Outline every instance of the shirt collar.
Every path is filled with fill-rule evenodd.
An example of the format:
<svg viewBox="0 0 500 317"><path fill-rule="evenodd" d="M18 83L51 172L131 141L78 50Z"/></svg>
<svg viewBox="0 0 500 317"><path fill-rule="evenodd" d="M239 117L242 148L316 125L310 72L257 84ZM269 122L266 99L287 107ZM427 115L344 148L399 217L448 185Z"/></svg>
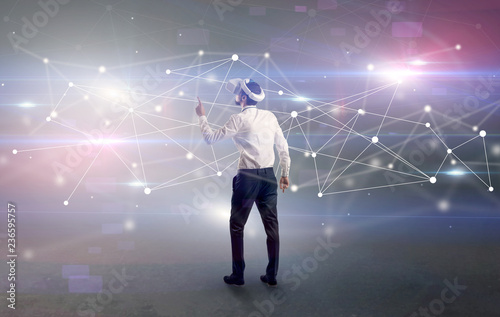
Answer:
<svg viewBox="0 0 500 317"><path fill-rule="evenodd" d="M249 108L256 108L256 106L246 106L240 111L242 112Z"/></svg>

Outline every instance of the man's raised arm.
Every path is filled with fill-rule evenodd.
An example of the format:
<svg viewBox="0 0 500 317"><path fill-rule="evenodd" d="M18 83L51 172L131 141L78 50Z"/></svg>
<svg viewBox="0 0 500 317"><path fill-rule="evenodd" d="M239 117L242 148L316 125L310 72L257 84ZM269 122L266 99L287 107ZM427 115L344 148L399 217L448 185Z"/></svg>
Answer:
<svg viewBox="0 0 500 317"><path fill-rule="evenodd" d="M208 145L212 144L220 140L234 136L237 131L237 129L234 118L232 115L223 127L215 131L209 126L207 118L205 114L205 110L201 101L198 96L198 104L196 108L196 112L199 117L199 122L203 138Z"/></svg>

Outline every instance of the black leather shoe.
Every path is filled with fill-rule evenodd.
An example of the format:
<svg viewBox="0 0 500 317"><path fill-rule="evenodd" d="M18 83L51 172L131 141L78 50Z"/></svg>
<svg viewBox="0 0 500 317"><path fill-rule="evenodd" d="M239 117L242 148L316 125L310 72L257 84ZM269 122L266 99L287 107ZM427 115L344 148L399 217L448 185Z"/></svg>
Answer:
<svg viewBox="0 0 500 317"><path fill-rule="evenodd" d="M243 286L244 284L244 279L242 278L237 278L232 274L229 276L224 276L224 278L223 279L226 284L237 286Z"/></svg>
<svg viewBox="0 0 500 317"><path fill-rule="evenodd" d="M260 280L264 283L265 283L270 287L277 287L277 283L276 279L269 279L266 275L262 275L261 277L260 275Z"/></svg>

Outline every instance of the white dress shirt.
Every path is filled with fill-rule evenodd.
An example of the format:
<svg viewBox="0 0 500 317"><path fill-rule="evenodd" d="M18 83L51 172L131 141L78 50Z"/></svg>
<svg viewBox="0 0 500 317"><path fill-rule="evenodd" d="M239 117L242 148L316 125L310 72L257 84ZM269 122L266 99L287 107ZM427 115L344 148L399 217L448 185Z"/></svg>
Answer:
<svg viewBox="0 0 500 317"><path fill-rule="evenodd" d="M223 139L232 138L240 154L238 169L256 169L273 167L275 160L274 145L276 145L280 160L280 165L282 170L281 177L288 177L291 162L288 149L288 144L285 138L275 115L270 111L259 109L255 106L246 106L240 113L232 115L222 128L214 131L209 126L206 116L199 116L199 122L204 140L209 144L212 144Z"/></svg>

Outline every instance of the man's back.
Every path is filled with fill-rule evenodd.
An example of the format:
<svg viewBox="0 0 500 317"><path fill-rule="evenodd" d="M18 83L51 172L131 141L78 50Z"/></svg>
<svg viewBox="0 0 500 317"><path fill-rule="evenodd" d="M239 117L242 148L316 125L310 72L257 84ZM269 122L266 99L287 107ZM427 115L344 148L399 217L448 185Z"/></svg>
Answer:
<svg viewBox="0 0 500 317"><path fill-rule="evenodd" d="M233 114L222 128L216 131L211 130L205 117L200 117L200 122L203 136L206 142L211 144L223 139L232 138L240 154L240 158L238 166L239 169L254 169L272 167L275 161L274 148L274 144L276 144L280 159L280 164L287 177L290 161L288 150L288 145L280 126L274 114L270 111L259 109L254 106L246 106L239 114Z"/></svg>

